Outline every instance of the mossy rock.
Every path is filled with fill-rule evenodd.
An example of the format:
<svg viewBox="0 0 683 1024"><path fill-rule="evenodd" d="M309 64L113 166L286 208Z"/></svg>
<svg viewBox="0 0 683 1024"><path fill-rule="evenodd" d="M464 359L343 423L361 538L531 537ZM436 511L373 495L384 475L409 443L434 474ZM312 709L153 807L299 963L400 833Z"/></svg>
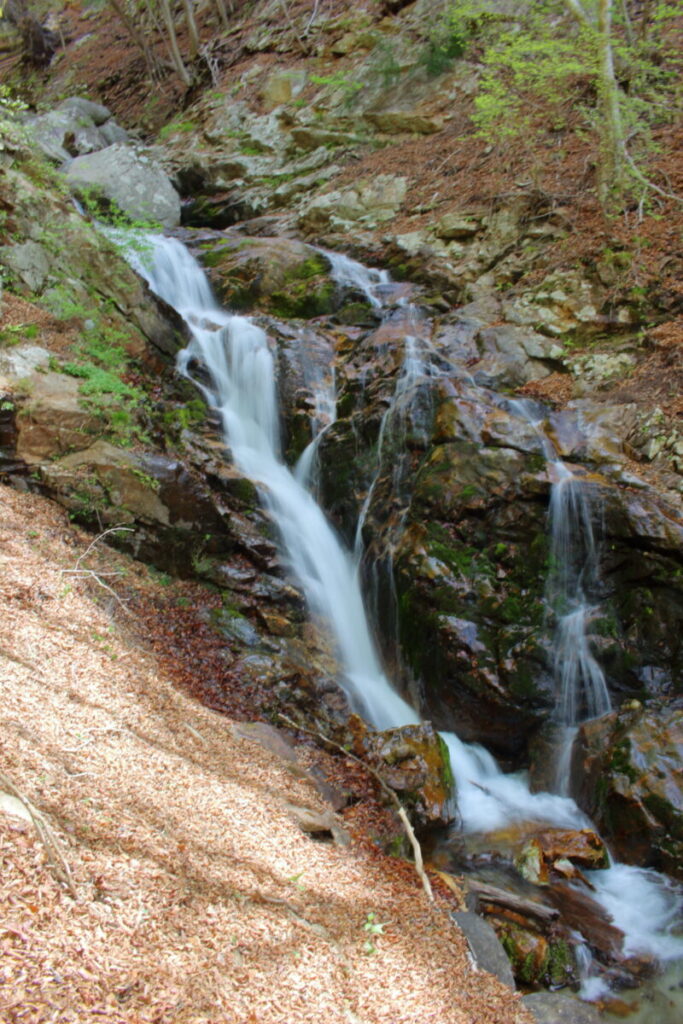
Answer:
<svg viewBox="0 0 683 1024"><path fill-rule="evenodd" d="M329 276L329 266L325 258L312 247L301 242L282 238L249 238L223 235L215 240L202 242L200 255L219 298L228 308L237 311L259 310L271 313L281 318L311 318L330 313L338 302L336 286Z"/></svg>

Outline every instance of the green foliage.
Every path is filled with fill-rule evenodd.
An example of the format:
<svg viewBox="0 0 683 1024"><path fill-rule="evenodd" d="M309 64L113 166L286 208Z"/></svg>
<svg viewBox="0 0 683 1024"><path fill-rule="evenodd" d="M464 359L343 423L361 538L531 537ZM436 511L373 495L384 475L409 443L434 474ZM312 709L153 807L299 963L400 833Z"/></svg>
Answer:
<svg viewBox="0 0 683 1024"><path fill-rule="evenodd" d="M20 114L27 109L27 105L14 96L10 89L0 82L0 150L7 147L12 149L20 146L26 142L25 133L18 119Z"/></svg>
<svg viewBox="0 0 683 1024"><path fill-rule="evenodd" d="M393 48L390 43L383 40L376 44L373 53L372 72L376 74L381 78L383 86L387 88L399 78L401 73L401 68L396 58Z"/></svg>
<svg viewBox="0 0 683 1024"><path fill-rule="evenodd" d="M442 13L429 35L427 44L421 56L421 61L429 75L435 77L447 71L457 59L465 53L472 34L472 18L468 22L467 15L473 15L470 4L451 3Z"/></svg>
<svg viewBox="0 0 683 1024"><path fill-rule="evenodd" d="M195 131L197 125L192 121L179 121L173 120L161 128L158 133L159 140L163 140L167 139L173 135L179 133L185 133Z"/></svg>
<svg viewBox="0 0 683 1024"><path fill-rule="evenodd" d="M324 76L318 75L311 75L310 80L315 84L326 86L333 92L343 92L347 104L351 101L357 92L363 88L362 84L346 77L340 72L336 72L332 74Z"/></svg>
<svg viewBox="0 0 683 1024"><path fill-rule="evenodd" d="M625 150L627 140L636 138L642 152L652 145L650 131L654 125L675 116L676 105L669 93L681 64L680 55L667 49L666 23L675 15L675 4L654 4L636 34L624 15L625 5L614 5L614 20L609 35L601 30L597 0L582 0L583 22L571 16L566 0L538 0L515 20L490 17L488 21L480 19L483 71L475 104L474 122L480 136L487 138L530 137L535 129L561 131L578 109L587 127L594 130L598 143L598 163L602 175L601 196L607 200L609 191L626 193L635 185L641 193L647 183ZM609 51L617 76L609 77L604 58ZM494 3L479 5L488 8L492 16ZM449 10L471 6L455 4Z"/></svg>
<svg viewBox="0 0 683 1024"><path fill-rule="evenodd" d="M85 407L102 416L109 428L114 439L120 444L129 445L136 441L149 440L141 424L141 414L145 414L148 404L147 396L143 389L126 381L123 375L129 367L124 344L127 339L125 333L106 324L96 311L92 316L94 327L75 348L73 360L51 367L81 380L79 391ZM79 306L77 316L92 312Z"/></svg>
<svg viewBox="0 0 683 1024"><path fill-rule="evenodd" d="M33 323L27 324L8 325L0 330L0 346L5 346L7 347L19 344L24 341L34 339L39 335L39 328L37 324Z"/></svg>
<svg viewBox="0 0 683 1024"><path fill-rule="evenodd" d="M363 950L366 954L371 955L377 951L377 948L372 940L377 936L384 934L384 929L385 925L377 920L375 912L369 912L363 925L363 930L369 935L363 946Z"/></svg>
<svg viewBox="0 0 683 1024"><path fill-rule="evenodd" d="M149 239L149 234L158 234L164 229L157 221L133 218L120 208L116 202L104 198L96 188L85 188L79 192L79 199L85 211L96 221L101 232L125 258L125 254L133 249L142 261L151 254L152 245Z"/></svg>

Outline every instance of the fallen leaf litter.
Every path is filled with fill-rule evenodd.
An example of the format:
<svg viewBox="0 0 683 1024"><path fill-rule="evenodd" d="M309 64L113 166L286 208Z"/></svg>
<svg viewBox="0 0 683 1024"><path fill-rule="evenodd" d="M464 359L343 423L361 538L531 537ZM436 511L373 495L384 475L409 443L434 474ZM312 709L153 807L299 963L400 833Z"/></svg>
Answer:
<svg viewBox="0 0 683 1024"><path fill-rule="evenodd" d="M70 526L63 511L45 500L0 486L0 729L2 770L50 822L67 860L78 896L75 901L54 878L42 843L29 821L0 812L0 1020L5 1024L79 1024L98 1020L135 1024L302 1024L306 1022L384 1024L527 1024L530 1017L516 996L487 974L471 971L463 938L448 919L445 904L428 905L415 877L358 844L342 849L308 839L286 811L287 801L328 811L307 779L293 776L275 755L234 732L230 721L178 692L157 673L157 658L131 639L124 617L96 602L93 583L78 580L66 588L60 569L73 565L90 540ZM386 925L368 954L363 926L369 912Z"/></svg>

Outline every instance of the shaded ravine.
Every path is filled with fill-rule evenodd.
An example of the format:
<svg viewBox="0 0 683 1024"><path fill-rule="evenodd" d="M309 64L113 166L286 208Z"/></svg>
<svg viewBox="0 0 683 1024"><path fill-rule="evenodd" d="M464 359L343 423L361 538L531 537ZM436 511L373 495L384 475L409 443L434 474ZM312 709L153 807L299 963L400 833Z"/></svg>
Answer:
<svg viewBox="0 0 683 1024"><path fill-rule="evenodd" d="M134 252L129 259L155 292L179 312L188 325L193 340L178 358L179 371L194 381L221 416L227 444L240 471L259 485L263 500L280 530L284 554L304 590L310 609L330 625L344 674L344 685L352 705L380 730L416 721L418 714L396 693L382 669L365 612L355 560L345 551L317 502L305 487L317 438L297 474L290 471L281 458L274 365L264 332L247 318L228 314L216 304L203 271L179 241L156 236L149 238L150 252L143 261ZM555 458L555 481L551 506L556 581L548 586L557 591L556 673L566 691L560 703L559 721L570 727L582 716L604 713L610 705L601 671L590 650L586 627L591 615L589 573L597 571L596 547L592 532L582 538L582 554L576 556L577 526L586 531L591 514L579 481ZM457 783L458 804L465 830L485 833L512 821L533 821L578 829L590 824L571 798L557 793L530 793L524 774L504 775L493 758L482 746L462 743L454 733L444 733ZM625 935L625 953L646 952L664 960L683 956L683 941L667 933L679 907L663 879L651 870L616 865L590 875L598 898ZM376 270L372 277L359 265L342 256L332 270L342 282L348 278L378 306L377 287L388 280ZM406 341L404 365L388 415L392 416L399 400L409 405L410 389L419 385L423 369L414 345ZM208 371L210 384L193 375L196 362ZM362 522L356 535L359 549Z"/></svg>

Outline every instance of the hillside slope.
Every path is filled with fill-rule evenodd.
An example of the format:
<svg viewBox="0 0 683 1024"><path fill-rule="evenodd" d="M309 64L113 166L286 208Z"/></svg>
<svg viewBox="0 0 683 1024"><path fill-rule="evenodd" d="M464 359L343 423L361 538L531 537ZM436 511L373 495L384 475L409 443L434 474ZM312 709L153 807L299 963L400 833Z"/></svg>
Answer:
<svg viewBox="0 0 683 1024"><path fill-rule="evenodd" d="M2 772L45 815L71 872L75 896L54 879L47 853L30 822L0 812L0 886L2 969L0 976L0 1018L7 1023L108 1021L142 1024L224 1022L360 1024L440 1021L455 1024L523 1024L530 1019L516 996L487 974L471 969L462 936L448 920L446 903L429 907L417 882L399 863L359 848L313 841L295 822L291 805L329 815L302 768L282 760L247 737L249 732L181 695L165 679L155 658L136 639L128 615L94 578L80 582L68 573L88 546L88 538L70 525L63 512L44 499L2 487L0 502L0 658L2 662ZM99 576L122 594L145 578L147 570L121 555L91 553L80 565L127 576ZM364 928L370 914L385 927L374 936Z"/></svg>

